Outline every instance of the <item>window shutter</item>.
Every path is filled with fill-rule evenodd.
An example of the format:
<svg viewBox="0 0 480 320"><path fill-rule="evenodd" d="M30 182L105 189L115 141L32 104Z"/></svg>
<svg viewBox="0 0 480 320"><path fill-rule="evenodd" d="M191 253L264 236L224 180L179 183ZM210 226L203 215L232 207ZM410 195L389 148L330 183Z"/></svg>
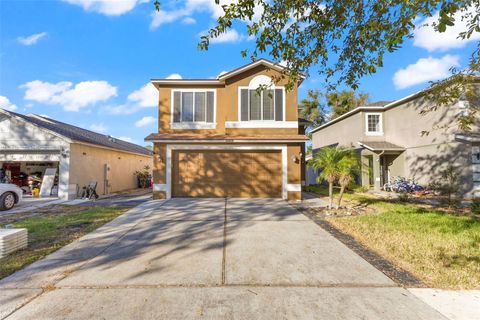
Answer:
<svg viewBox="0 0 480 320"><path fill-rule="evenodd" d="M249 111L248 100L249 90L247 89L241 89L241 95L240 99L241 107L241 117L240 121L248 121L249 119Z"/></svg>
<svg viewBox="0 0 480 320"><path fill-rule="evenodd" d="M180 122L180 118L181 112L180 113L181 107L181 102L180 104L181 96L181 92L174 92L174 99L173 103L174 105L174 109L173 122Z"/></svg>
<svg viewBox="0 0 480 320"><path fill-rule="evenodd" d="M207 94L207 102L206 121L209 123L213 123L214 121L214 92L208 91Z"/></svg>
<svg viewBox="0 0 480 320"><path fill-rule="evenodd" d="M278 121L283 121L283 90L281 89L275 89L275 120Z"/></svg>

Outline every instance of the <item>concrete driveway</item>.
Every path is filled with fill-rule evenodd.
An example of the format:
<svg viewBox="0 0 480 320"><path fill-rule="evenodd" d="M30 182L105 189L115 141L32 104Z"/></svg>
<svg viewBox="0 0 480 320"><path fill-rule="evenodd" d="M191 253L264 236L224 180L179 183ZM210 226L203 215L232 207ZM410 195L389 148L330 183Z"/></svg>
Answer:
<svg viewBox="0 0 480 320"><path fill-rule="evenodd" d="M441 315L416 298L405 289L397 287L393 282L314 223L281 200L199 199L174 199L166 201L150 201L139 206L94 232L0 282L0 316L10 319L83 319L94 318L117 319L395 319L444 319Z"/></svg>

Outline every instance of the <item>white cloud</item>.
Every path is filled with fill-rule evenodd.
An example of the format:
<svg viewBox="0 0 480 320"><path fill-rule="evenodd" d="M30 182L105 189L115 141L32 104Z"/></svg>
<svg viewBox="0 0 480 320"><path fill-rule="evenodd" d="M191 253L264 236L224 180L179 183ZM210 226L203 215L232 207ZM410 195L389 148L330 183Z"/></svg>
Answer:
<svg viewBox="0 0 480 320"><path fill-rule="evenodd" d="M225 71L221 71L217 76L217 79L223 75L227 73L228 73L228 72L224 70Z"/></svg>
<svg viewBox="0 0 480 320"><path fill-rule="evenodd" d="M480 32L474 32L468 40L462 40L458 38L460 32L467 30L467 21L461 21L462 12L457 12L454 17L455 18L455 22L454 26L447 27L445 32L441 33L434 30L433 23L438 22L439 17L438 13L431 17L426 18L417 25L414 34L414 45L426 49L430 52L437 50L444 51L453 48L463 48L468 42L480 40ZM425 24L429 24L426 27Z"/></svg>
<svg viewBox="0 0 480 320"><path fill-rule="evenodd" d="M144 127L152 124L156 122L156 119L154 117L150 116L146 116L135 122L135 126L138 127Z"/></svg>
<svg viewBox="0 0 480 320"><path fill-rule="evenodd" d="M181 19L185 24L185 19L191 18L187 22L192 22L193 20L192 15L203 12L210 14L211 18L217 20L224 12L222 6L228 4L235 2L235 0L221 0L218 5L212 0L188 0L184 1L178 1L173 5L172 5L170 10L162 10L152 13L152 19L150 27L153 30L164 24L172 23ZM259 7L254 9L254 15L253 20L258 19L263 8ZM175 4L181 4L180 6Z"/></svg>
<svg viewBox="0 0 480 320"><path fill-rule="evenodd" d="M170 11L169 12L162 10L158 10L160 11L156 11L151 14L152 19L150 25L150 29L152 30L156 29L162 25L174 22L183 17L185 17L186 13L182 10L178 10Z"/></svg>
<svg viewBox="0 0 480 320"><path fill-rule="evenodd" d="M210 43L212 44L221 43L233 43L241 41L245 39L245 36L241 35L234 29L231 29L221 34L218 37L210 39Z"/></svg>
<svg viewBox="0 0 480 320"><path fill-rule="evenodd" d="M89 125L89 129L96 132L103 133L107 132L107 127L102 123L96 123Z"/></svg>
<svg viewBox="0 0 480 320"><path fill-rule="evenodd" d="M148 83L139 89L134 91L128 95L128 100L133 102L137 105L141 107L158 107L158 101L159 95L158 90L150 83Z"/></svg>
<svg viewBox="0 0 480 320"><path fill-rule="evenodd" d="M133 143L135 143L135 140L130 137L126 136L123 136L115 138L121 140L128 142Z"/></svg>
<svg viewBox="0 0 480 320"><path fill-rule="evenodd" d="M67 111L78 111L82 108L108 99L117 95L117 88L105 81L86 81L75 84L66 81L57 83L52 83L36 80L23 84L20 88L26 88L24 99L34 101L55 105L61 105Z"/></svg>
<svg viewBox="0 0 480 320"><path fill-rule="evenodd" d="M182 79L182 76L181 75L177 73L172 73L174 74L170 74L166 79Z"/></svg>
<svg viewBox="0 0 480 320"><path fill-rule="evenodd" d="M48 34L46 32L42 32L40 33L35 34L25 37L18 37L17 40L20 43L24 45L28 46L32 45L36 43L42 38Z"/></svg>
<svg viewBox="0 0 480 320"><path fill-rule="evenodd" d="M183 19L182 22L184 24L189 25L197 23L195 22L197 21L193 18L191 17L187 17Z"/></svg>
<svg viewBox="0 0 480 320"><path fill-rule="evenodd" d="M10 111L14 111L18 108L17 107L15 104L11 103L9 99L5 96L0 96L0 108L3 109Z"/></svg>
<svg viewBox="0 0 480 320"><path fill-rule="evenodd" d="M106 106L102 109L107 113L113 115L127 115L132 114L138 111L140 109L137 107L135 107L131 105L125 104L121 104L123 105L112 105Z"/></svg>
<svg viewBox="0 0 480 320"><path fill-rule="evenodd" d="M399 70L394 74L393 79L394 84L397 89L403 89L411 86L429 81L437 80L448 77L451 74L449 70L452 67L459 65L459 56L448 54L439 59L431 57L419 59L415 64L411 64L404 68Z"/></svg>
<svg viewBox="0 0 480 320"><path fill-rule="evenodd" d="M130 11L135 8L138 4L144 3L149 1L147 0L62 0L65 2L76 5L80 6L86 11L91 11L103 14L109 16L117 16L122 15Z"/></svg>

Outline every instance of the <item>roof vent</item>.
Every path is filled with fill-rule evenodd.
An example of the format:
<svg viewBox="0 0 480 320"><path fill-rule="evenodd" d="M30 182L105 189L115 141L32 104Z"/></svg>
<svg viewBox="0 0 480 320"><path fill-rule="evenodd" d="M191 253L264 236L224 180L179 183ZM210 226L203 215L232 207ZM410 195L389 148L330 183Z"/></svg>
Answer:
<svg viewBox="0 0 480 320"><path fill-rule="evenodd" d="M116 142L116 139L113 137L109 135L107 135L108 140L112 142Z"/></svg>

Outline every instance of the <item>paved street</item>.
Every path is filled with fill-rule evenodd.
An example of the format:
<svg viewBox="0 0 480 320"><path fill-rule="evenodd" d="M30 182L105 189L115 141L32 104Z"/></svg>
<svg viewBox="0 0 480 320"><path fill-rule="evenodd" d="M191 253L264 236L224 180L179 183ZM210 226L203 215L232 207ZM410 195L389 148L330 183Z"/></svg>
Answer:
<svg viewBox="0 0 480 320"><path fill-rule="evenodd" d="M391 280L284 201L268 199L247 200L233 199L173 199L146 202L94 232L0 282L0 318L17 319L85 319L89 318L126 319L380 319L444 319L441 315L416 298L408 291L395 285Z"/></svg>

